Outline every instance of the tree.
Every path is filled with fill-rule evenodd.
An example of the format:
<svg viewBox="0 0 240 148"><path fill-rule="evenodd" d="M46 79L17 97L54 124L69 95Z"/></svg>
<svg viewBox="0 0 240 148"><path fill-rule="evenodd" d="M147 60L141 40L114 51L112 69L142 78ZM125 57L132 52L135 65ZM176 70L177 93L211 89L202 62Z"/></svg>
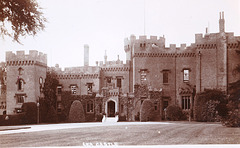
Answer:
<svg viewBox="0 0 240 148"><path fill-rule="evenodd" d="M240 78L235 82L231 83L229 87L229 91L230 97L229 95L227 106L228 112L227 116L223 119L223 125L229 126L232 127L240 127ZM235 74L240 74L240 63L239 63L234 70ZM240 51L239 49L235 52L239 55L240 55ZM238 41L239 46L240 48L240 41Z"/></svg>
<svg viewBox="0 0 240 148"><path fill-rule="evenodd" d="M44 98L47 103L48 104L52 106L56 107L56 103L57 95L56 97L57 86L59 86L59 82L57 78L56 77L56 73L53 71L48 71L46 75L46 77L43 90L44 96Z"/></svg>
<svg viewBox="0 0 240 148"><path fill-rule="evenodd" d="M7 36L9 36L14 39L12 40L17 42L20 43L19 36L25 36L26 34L31 35L36 35L36 33L44 29L45 27L44 23L47 21L42 12L41 11L42 8L39 6L36 0L1 0L0 3L0 28L2 37Z"/></svg>
<svg viewBox="0 0 240 148"><path fill-rule="evenodd" d="M6 92L6 84L5 80L6 74L6 68L5 63L0 63L0 82L1 88L0 92L3 94L7 93Z"/></svg>
<svg viewBox="0 0 240 148"><path fill-rule="evenodd" d="M40 107L41 115L40 115L43 122L56 122L51 120L52 117L55 117L56 111L54 113L53 109L56 110L56 102L57 98L56 93L57 86L59 85L59 82L57 78L56 77L56 73L53 71L48 71L46 75L46 77L43 90L44 96L45 97L40 100Z"/></svg>

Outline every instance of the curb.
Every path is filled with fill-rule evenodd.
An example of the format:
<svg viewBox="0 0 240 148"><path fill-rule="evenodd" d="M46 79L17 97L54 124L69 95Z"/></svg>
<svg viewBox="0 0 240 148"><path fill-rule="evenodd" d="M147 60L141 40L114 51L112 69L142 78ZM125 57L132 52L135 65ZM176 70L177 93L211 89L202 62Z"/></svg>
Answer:
<svg viewBox="0 0 240 148"><path fill-rule="evenodd" d="M4 131L13 130L26 129L30 129L32 127L17 127L15 128L14 127L10 128L0 129L0 131Z"/></svg>

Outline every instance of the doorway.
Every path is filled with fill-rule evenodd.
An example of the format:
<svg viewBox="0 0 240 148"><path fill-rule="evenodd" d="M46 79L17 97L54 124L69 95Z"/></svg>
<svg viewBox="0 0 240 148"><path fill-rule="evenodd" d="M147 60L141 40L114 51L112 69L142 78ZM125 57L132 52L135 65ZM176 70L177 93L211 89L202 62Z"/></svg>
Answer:
<svg viewBox="0 0 240 148"><path fill-rule="evenodd" d="M115 102L114 101L110 101L106 104L108 105L107 110L108 108L107 112L107 116L110 117L115 117Z"/></svg>

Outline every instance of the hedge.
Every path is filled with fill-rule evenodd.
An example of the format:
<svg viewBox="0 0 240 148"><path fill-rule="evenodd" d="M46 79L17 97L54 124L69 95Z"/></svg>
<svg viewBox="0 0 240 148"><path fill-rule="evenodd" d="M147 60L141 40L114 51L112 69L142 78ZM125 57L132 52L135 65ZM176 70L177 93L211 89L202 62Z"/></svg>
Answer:
<svg viewBox="0 0 240 148"><path fill-rule="evenodd" d="M25 102L27 103L23 103L22 107L22 111L24 115L23 120L24 124L33 124L37 123L37 104L34 102Z"/></svg>
<svg viewBox="0 0 240 148"><path fill-rule="evenodd" d="M20 114L12 115L0 115L0 125L3 126L15 125L19 125L23 124L23 120L24 114L22 113L18 113ZM8 120L6 120L6 116L8 116Z"/></svg>
<svg viewBox="0 0 240 148"><path fill-rule="evenodd" d="M80 122L84 122L85 120L85 115L84 110L82 104L79 100L75 100L72 104L70 108L69 115L69 122L73 123Z"/></svg>
<svg viewBox="0 0 240 148"><path fill-rule="evenodd" d="M185 118L181 108L179 106L175 105L171 105L167 107L167 109L166 114L168 115L166 115L168 120L169 120L175 121L182 120Z"/></svg>
<svg viewBox="0 0 240 148"><path fill-rule="evenodd" d="M152 120L152 115L154 111L154 107L152 102L150 101L152 100L147 99L145 100L144 100L141 106L140 111L140 120L141 122L150 121Z"/></svg>

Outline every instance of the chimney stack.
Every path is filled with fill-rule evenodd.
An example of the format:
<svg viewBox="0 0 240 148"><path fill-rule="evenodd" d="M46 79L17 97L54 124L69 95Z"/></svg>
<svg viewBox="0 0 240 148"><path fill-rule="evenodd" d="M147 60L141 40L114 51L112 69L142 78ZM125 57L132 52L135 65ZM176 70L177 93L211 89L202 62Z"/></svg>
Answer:
<svg viewBox="0 0 240 148"><path fill-rule="evenodd" d="M84 47L84 66L89 66L89 45L85 44Z"/></svg>

